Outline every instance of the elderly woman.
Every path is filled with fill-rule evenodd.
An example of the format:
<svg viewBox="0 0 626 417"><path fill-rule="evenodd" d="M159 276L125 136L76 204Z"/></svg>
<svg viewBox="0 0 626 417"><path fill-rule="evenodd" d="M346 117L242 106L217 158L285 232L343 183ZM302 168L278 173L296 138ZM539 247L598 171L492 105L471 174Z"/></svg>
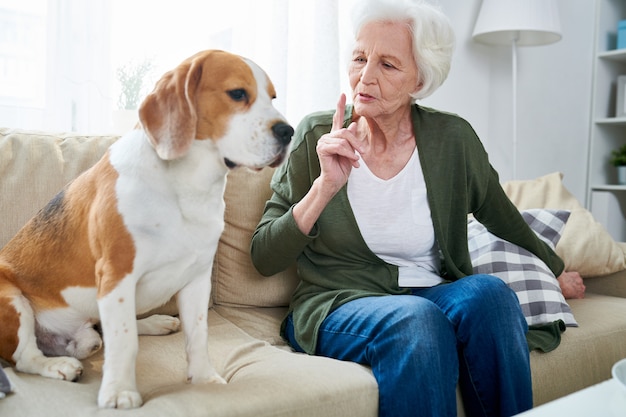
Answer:
<svg viewBox="0 0 626 417"><path fill-rule="evenodd" d="M254 264L263 275L274 274L296 261L301 282L294 295L282 332L295 350L370 365L379 386L379 416L452 416L456 414L455 388L459 382L468 415L510 416L533 406L528 348L525 337L527 326L515 294L500 279L486 275L473 275L467 245L467 213L471 213L492 232L538 255L558 277L563 272L563 262L529 228L505 194L479 140L470 125L458 116L419 106L413 102L434 92L447 77L454 43L453 32L445 15L425 2L406 0L359 0L355 10L355 42L349 67L353 106L341 95L335 112L319 112L305 118L297 130L289 160L276 171L272 183L273 193L252 240L251 251ZM569 276L572 291L581 294L580 276Z"/></svg>

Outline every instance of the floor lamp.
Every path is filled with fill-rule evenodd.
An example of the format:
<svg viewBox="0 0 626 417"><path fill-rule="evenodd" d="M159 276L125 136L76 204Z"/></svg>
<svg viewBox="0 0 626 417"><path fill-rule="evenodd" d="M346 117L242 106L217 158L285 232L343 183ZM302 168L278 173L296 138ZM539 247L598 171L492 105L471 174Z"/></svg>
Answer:
<svg viewBox="0 0 626 417"><path fill-rule="evenodd" d="M517 178L517 46L526 46L543 45L556 42L561 39L560 22L556 0L483 0L481 8L474 28L473 39L478 42L490 45L512 46L512 70L513 128L513 179Z"/></svg>

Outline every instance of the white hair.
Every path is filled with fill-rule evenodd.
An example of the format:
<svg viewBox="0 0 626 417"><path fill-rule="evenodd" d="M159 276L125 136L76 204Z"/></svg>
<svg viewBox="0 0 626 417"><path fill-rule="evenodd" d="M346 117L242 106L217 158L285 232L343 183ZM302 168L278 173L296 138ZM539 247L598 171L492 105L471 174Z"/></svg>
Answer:
<svg viewBox="0 0 626 417"><path fill-rule="evenodd" d="M424 0L356 0L352 12L353 31L355 39L364 24L376 21L400 21L407 22L412 36L413 53L418 70L418 85L415 92L410 96L415 100L426 98L442 85L449 73L455 42L455 36L450 21L440 8Z"/></svg>

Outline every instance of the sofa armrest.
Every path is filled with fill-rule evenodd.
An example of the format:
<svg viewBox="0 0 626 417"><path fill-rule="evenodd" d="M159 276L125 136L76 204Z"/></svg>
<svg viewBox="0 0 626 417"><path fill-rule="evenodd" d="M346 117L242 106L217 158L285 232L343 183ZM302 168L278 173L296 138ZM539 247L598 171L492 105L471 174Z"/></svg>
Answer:
<svg viewBox="0 0 626 417"><path fill-rule="evenodd" d="M626 298L626 270L622 270L614 273L602 276L583 279L588 292L619 297Z"/></svg>

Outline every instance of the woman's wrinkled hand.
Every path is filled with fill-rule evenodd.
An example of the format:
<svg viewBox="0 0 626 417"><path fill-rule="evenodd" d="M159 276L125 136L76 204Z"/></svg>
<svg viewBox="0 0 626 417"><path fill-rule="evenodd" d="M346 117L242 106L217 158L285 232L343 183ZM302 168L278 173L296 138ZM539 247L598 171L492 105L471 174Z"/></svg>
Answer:
<svg viewBox="0 0 626 417"><path fill-rule="evenodd" d="M316 151L319 158L321 169L320 178L323 184L335 193L345 185L348 179L352 167L358 167L360 158L356 152L360 150L354 145L357 143L357 132L356 123L352 122L348 128L343 128L343 121L345 113L346 95L341 93L333 119L331 130L328 134L323 135L318 141Z"/></svg>
<svg viewBox="0 0 626 417"><path fill-rule="evenodd" d="M580 299L584 298L586 288L583 282L582 278L578 272L568 272L564 271L557 279L559 283L563 296L567 299Z"/></svg>

